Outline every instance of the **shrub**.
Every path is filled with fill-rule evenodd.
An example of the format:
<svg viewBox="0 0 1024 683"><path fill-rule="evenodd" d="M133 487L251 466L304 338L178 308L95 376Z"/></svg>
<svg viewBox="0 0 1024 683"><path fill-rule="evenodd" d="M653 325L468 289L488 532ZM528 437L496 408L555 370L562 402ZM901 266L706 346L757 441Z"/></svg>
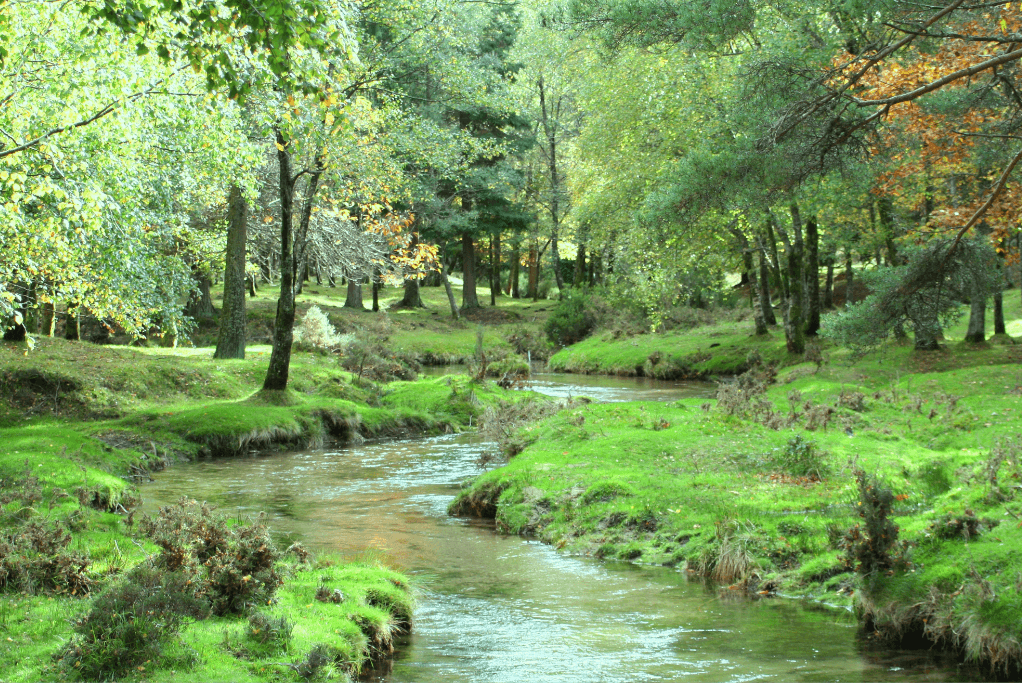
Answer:
<svg viewBox="0 0 1024 683"><path fill-rule="evenodd" d="M282 581L274 565L280 554L274 546L262 515L256 520L229 529L223 520L213 514L213 507L183 497L177 504L161 508L157 519L145 517L139 528L162 549L155 561L157 566L164 569L196 574L215 614L238 613L255 604L264 602L272 596Z"/></svg>
<svg viewBox="0 0 1024 683"><path fill-rule="evenodd" d="M177 634L187 618L202 619L209 613L208 603L198 594L198 585L187 572L174 572L151 566L141 565L102 592L95 598L89 611L73 622L74 637L53 657L65 673L76 672L84 678L99 679L118 678L148 661L159 658L164 648Z"/></svg>
<svg viewBox="0 0 1024 683"><path fill-rule="evenodd" d="M563 297L555 306L544 326L544 330L549 340L556 344L567 345L580 341L590 334L597 324L597 320L590 303L590 292L586 290L570 289L565 292Z"/></svg>
<svg viewBox="0 0 1024 683"><path fill-rule="evenodd" d="M774 449L769 455L769 460L772 464L793 476L821 479L827 474L828 468L825 460L827 453L819 449L815 441L805 439L800 435L795 435L788 440L786 446L780 449Z"/></svg>
<svg viewBox="0 0 1024 683"><path fill-rule="evenodd" d="M72 537L66 526L61 521L30 521L8 530L0 540L0 589L16 590L31 594L39 592L52 592L84 597L90 590L92 580L86 572L92 562L86 555L67 549Z"/></svg>
<svg viewBox="0 0 1024 683"><path fill-rule="evenodd" d="M394 327L386 314L382 314L357 330L354 335L346 336L340 360L342 367L356 374L360 379L364 377L380 382L415 379L420 369L418 362L413 357L397 354L391 349L388 343Z"/></svg>
<svg viewBox="0 0 1024 683"><path fill-rule="evenodd" d="M344 339L336 330L327 317L318 306L311 306L306 312L295 332L295 340L292 345L298 350L313 351L328 353L340 348Z"/></svg>
<svg viewBox="0 0 1024 683"><path fill-rule="evenodd" d="M943 515L937 519L929 526L929 530L937 537L947 539L960 538L967 541L978 537L986 527L991 529L998 524L993 520L978 518L971 509L965 509L962 515Z"/></svg>
<svg viewBox="0 0 1024 683"><path fill-rule="evenodd" d="M859 490L858 513L864 524L857 523L847 531L842 544L845 551L845 561L848 568L856 570L862 576L875 576L881 572L891 573L909 568L908 543L898 541L899 527L889 518L897 497L874 476L870 476L858 469L855 473Z"/></svg>
<svg viewBox="0 0 1024 683"><path fill-rule="evenodd" d="M245 636L249 653L259 657L264 657L281 652L286 652L291 642L294 625L283 615L275 618L260 612L253 612L249 618Z"/></svg>

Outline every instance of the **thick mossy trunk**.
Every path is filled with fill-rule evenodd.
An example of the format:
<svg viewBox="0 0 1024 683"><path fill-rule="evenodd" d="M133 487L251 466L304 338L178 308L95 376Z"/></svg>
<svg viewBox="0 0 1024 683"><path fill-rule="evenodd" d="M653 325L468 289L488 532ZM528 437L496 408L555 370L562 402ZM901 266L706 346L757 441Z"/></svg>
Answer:
<svg viewBox="0 0 1024 683"><path fill-rule="evenodd" d="M403 297L399 304L400 307L417 308L425 308L420 295L420 285L419 280L414 277L410 277L405 280L403 286Z"/></svg>
<svg viewBox="0 0 1024 683"><path fill-rule="evenodd" d="M805 342L803 254L802 228L797 203L790 205L794 234L794 239L786 244L787 304L785 311L784 322L787 350L793 354L803 354L805 350Z"/></svg>
<svg viewBox="0 0 1024 683"><path fill-rule="evenodd" d="M193 276L196 282L197 288L191 295L185 309L185 314L197 320L204 320L213 318L217 316L217 312L212 302L211 291L211 282L209 276L202 272L198 271L194 271Z"/></svg>
<svg viewBox="0 0 1024 683"><path fill-rule="evenodd" d="M940 350L939 340L942 336L941 326L937 318L927 320L914 321L914 349L919 351L926 350ZM901 329L903 333L902 339L906 337L906 332Z"/></svg>
<svg viewBox="0 0 1024 683"><path fill-rule="evenodd" d="M976 287L972 292L970 306L970 312L967 331L964 340L965 342L974 343L980 343L985 341L985 331L986 297L983 291Z"/></svg>
<svg viewBox="0 0 1024 683"><path fill-rule="evenodd" d="M763 313L763 305L752 251L750 243L746 235L736 227L732 231L742 254L744 269L743 273L748 287L749 299L754 316L755 326L755 335L760 336L768 334L768 330Z"/></svg>
<svg viewBox="0 0 1024 683"><path fill-rule="evenodd" d="M246 288L247 280L245 272L248 206L240 187L234 185L229 193L228 206L228 230L225 260L224 291L217 345L214 354L214 359L230 358L241 359L245 358L246 334Z"/></svg>
<svg viewBox="0 0 1024 683"><path fill-rule="evenodd" d="M470 309L480 308L476 290L476 274L475 269L476 263L474 243L472 236L468 233L462 233L462 240L463 272L462 311Z"/></svg>
<svg viewBox="0 0 1024 683"><path fill-rule="evenodd" d="M585 280L587 272L586 265L586 251L585 247L581 242L577 248L574 271L573 286L578 288L586 284Z"/></svg>
<svg viewBox="0 0 1024 683"><path fill-rule="evenodd" d="M39 333L48 337L53 337L55 325L56 317L55 307L52 301L48 301L43 304L40 324Z"/></svg>
<svg viewBox="0 0 1024 683"><path fill-rule="evenodd" d="M365 310L363 302L363 297L362 284L357 282L354 278L348 277L347 284L346 299L343 307L361 311Z"/></svg>

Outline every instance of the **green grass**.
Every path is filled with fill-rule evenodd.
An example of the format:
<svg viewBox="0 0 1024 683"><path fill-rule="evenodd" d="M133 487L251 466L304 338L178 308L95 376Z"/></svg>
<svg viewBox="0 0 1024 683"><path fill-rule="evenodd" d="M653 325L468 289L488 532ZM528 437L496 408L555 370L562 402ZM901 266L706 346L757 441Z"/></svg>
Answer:
<svg viewBox="0 0 1024 683"><path fill-rule="evenodd" d="M767 337L753 336L753 325L744 311L739 320L729 320L726 314L721 322L692 329L628 336L616 335L614 331L599 331L589 338L558 351L549 359L549 367L554 371L590 374L638 375L669 379L690 378L737 374L746 370L749 353L756 351L764 360L786 363L801 361L787 354L781 328L773 328ZM1008 337L1021 339L1021 289L1004 291L1004 312ZM967 307L957 323L945 331L947 345L957 345L967 332ZM986 318L988 334L992 335L994 329L991 309Z"/></svg>
<svg viewBox="0 0 1024 683"><path fill-rule="evenodd" d="M482 475L451 506L455 514L494 509L498 529L511 533L532 533L570 552L672 565L743 587L854 605L882 632L891 635L930 623L928 635L964 649L968 656L1011 669L1020 666L1020 459L1021 443L1020 346L953 348L925 355L898 346L851 363L847 354L833 351L822 369L806 363L786 368L764 398L784 420L796 408L794 422L777 430L692 398L668 405L639 403L579 406L528 428L530 446L507 465ZM914 570L868 583L845 566L838 539L859 520L855 469L878 474L899 498L896 520L902 539L911 541ZM975 540L938 539L930 526L945 515L963 515L968 508L994 525ZM796 436L813 447L801 456L793 447ZM821 480L806 476L808 460L823 474ZM828 425L808 425L829 410Z"/></svg>
<svg viewBox="0 0 1024 683"><path fill-rule="evenodd" d="M202 453L225 455L266 448L317 445L327 438L425 433L466 428L488 407L509 396L490 382L475 382L463 375L377 385L341 370L334 356L293 353L289 391L282 394L257 392L267 362L264 349L251 349L246 360L214 361L210 350L113 347L44 339L26 356L23 345L0 344L0 489L6 501L0 508L0 528L7 534L21 533L25 523L61 524L72 532L69 549L89 557L86 573L95 593L112 577L131 568L157 549L128 522L139 497L128 479ZM191 623L159 660L145 664L134 676L139 680L302 680L295 670L313 647L321 644L332 660L324 674L355 675L370 658L389 654L393 636L410 621L411 600L406 579L377 560L351 564L326 557L309 570L295 565L266 613L295 623L288 649L269 653L248 643L246 618L213 618ZM41 585L8 585L0 597L0 680L31 681L58 677L50 658L70 635L69 620L89 608L82 596L56 593ZM316 602L314 596L320 583L345 594L340 604Z"/></svg>
<svg viewBox="0 0 1024 683"><path fill-rule="evenodd" d="M390 344L396 352L414 357L424 364L450 364L472 362L475 358L477 328L484 327L484 353L490 360L513 353L514 348L507 340L511 335L531 331L536 338L533 356L542 360L549 355L547 343L538 332L554 305L554 301L498 297L495 307L489 305L489 288L477 287L478 299L483 305L481 309L467 312L461 320L452 320L446 295L442 287L421 287L421 298L426 308L418 309L392 308L402 300L402 288L382 288L379 297L381 312L361 311L344 308L346 289L342 287L335 288L309 283L297 300L297 320L312 304L320 307L341 333L352 333L387 312L394 329ZM247 299L249 339L264 344L269 343L277 297L277 288L264 286L255 298ZM198 346L207 347L216 344L216 327L209 327L199 329L193 340ZM363 303L369 308L371 302L368 289ZM461 290L455 283L457 302L461 303ZM214 303L220 305L219 292L215 292Z"/></svg>

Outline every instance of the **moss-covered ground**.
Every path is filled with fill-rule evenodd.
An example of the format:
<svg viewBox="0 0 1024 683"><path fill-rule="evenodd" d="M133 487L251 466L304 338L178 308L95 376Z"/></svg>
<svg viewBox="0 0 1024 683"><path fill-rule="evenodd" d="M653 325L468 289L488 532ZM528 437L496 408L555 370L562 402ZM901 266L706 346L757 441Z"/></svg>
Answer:
<svg viewBox="0 0 1024 683"><path fill-rule="evenodd" d="M785 347L785 340L781 328L772 328L770 335L760 337L752 336L753 326L748 310L741 310L730 316L728 311L718 314L716 323L691 329L629 336L619 334L612 330L601 330L581 342L557 351L549 360L550 369L560 372L656 377L667 379L700 378L737 374L746 370L749 353L754 349L766 360L790 363ZM1004 309L1009 337L1021 338L1021 289L1004 292ZM945 331L946 338L954 343L965 335L967 319L965 315L956 325ZM990 310L987 318L988 336L993 334L993 321Z"/></svg>
<svg viewBox="0 0 1024 683"><path fill-rule="evenodd" d="M59 669L52 657L71 637L70 621L90 610L90 599L158 550L140 530L134 515L140 499L131 482L177 461L210 455L236 455L269 448L315 445L332 438L341 440L461 429L507 393L490 382L474 382L464 375L376 385L340 369L336 356L293 353L290 390L279 397L256 391L266 367L268 349L250 348L247 360L215 361L210 349L171 349L103 346L43 338L31 352L21 343L0 346L0 681L32 681L74 677L74 670ZM282 563L284 582L271 604L260 608L271 621L283 617L293 626L289 642L269 649L245 634L253 628L245 615L191 620L157 660L140 663L129 677L139 680L302 680L311 649L329 653L320 674L355 675L369 660L387 653L394 632L410 621L412 598L406 579L377 561L350 563L322 557L309 566L292 560ZM339 603L316 601L313 596L321 585L340 591Z"/></svg>
<svg viewBox="0 0 1024 683"><path fill-rule="evenodd" d="M380 312L344 308L346 289L308 283L297 299L297 320L313 305L319 307L341 333L352 333L386 313L393 327L390 344L394 351L414 358L426 366L465 363L474 361L478 329L484 329L483 348L488 359L500 358L514 351L531 351L533 358L544 360L550 355L551 347L539 331L556 302L548 300L513 299L505 296L497 297L495 306L491 306L489 289L477 287L478 299L483 305L480 309L465 311L459 321L452 319L443 287L420 287L424 308L399 308L403 292L400 288L382 288L379 297ZM253 343L270 344L278 292L270 285L260 288L256 297L247 299L248 335ZM194 332L191 344L208 347L216 342L216 321L211 321ZM372 304L368 291L363 302L368 310ZM461 303L461 290L456 286L457 302ZM213 302L219 307L220 301L216 293Z"/></svg>
<svg viewBox="0 0 1024 683"><path fill-rule="evenodd" d="M673 403L583 404L529 427L523 440L531 444L508 464L480 476L450 507L454 514L493 514L503 532L534 534L570 552L672 565L754 593L802 596L855 608L873 637L899 640L921 636L959 650L1003 676L1019 675L1021 656L1021 346L1017 343L970 346L953 343L940 352L919 352L897 345L856 360L842 350L825 349L823 365L791 361L764 391L722 390L716 402L686 399ZM897 544L874 572L858 562L850 528L869 525L856 477L858 470L877 478L895 497L889 520L899 526L898 540L909 542L907 565ZM595 339L566 349L552 359L553 365L579 351L592 372L631 366L657 345L640 340L632 360L623 360L631 342L608 346ZM692 339L668 336L656 340L687 352L718 337ZM1013 323L1019 335L1019 297Z"/></svg>

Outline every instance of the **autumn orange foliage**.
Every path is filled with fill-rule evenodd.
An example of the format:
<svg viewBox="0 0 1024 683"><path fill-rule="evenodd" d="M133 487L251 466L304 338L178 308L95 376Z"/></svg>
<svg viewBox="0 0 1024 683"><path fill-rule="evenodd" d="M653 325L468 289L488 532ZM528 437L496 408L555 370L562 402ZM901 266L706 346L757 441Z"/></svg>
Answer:
<svg viewBox="0 0 1024 683"><path fill-rule="evenodd" d="M925 218L925 231L943 233L960 230L990 198L993 191L999 193L982 218L996 245L1012 243L1021 231L1021 171L1017 167L1001 189L997 182L1020 148L1019 130L1010 134L1000 125L1016 115L1011 98L972 100L968 89L996 76L996 67L974 74L978 66L1003 56L1002 76L1013 78L1020 93L1020 57L1010 58L1020 45L1021 2L1010 2L989 12L973 12L970 19L953 24L929 38L929 44L912 43L895 55L879 61L861 75L864 63L871 55L850 61L848 54L837 55L833 63L840 80L855 81L854 92L859 104L878 103L883 123L871 147L872 154L887 159L885 170L879 174L874 191L878 196L892 197L899 206ZM928 95L907 97L946 80L930 92L943 92L947 103L958 97L971 103L969 107L953 107L949 114ZM1019 249L1003 250L1009 262L1020 260ZM996 165L978 165L981 158L997 159Z"/></svg>

